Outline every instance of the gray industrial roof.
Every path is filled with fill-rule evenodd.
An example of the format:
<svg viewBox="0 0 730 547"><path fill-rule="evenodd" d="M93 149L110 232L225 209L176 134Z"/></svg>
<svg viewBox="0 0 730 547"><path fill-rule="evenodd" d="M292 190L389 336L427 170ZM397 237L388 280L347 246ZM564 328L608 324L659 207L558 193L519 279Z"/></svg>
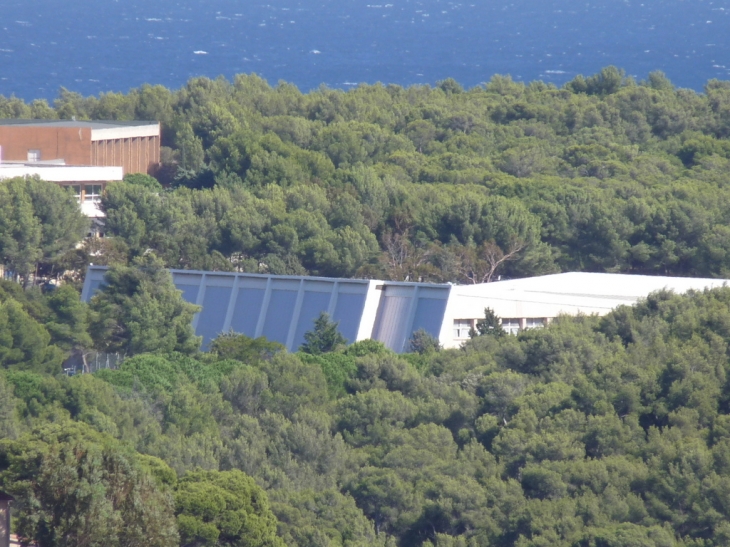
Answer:
<svg viewBox="0 0 730 547"><path fill-rule="evenodd" d="M104 129L123 127L130 127L150 125L156 125L158 121L142 121L138 120L132 121L118 121L112 120L108 121L104 120L94 121L55 120L17 119L0 119L0 125L19 125L31 127L46 127L79 128Z"/></svg>
<svg viewBox="0 0 730 547"><path fill-rule="evenodd" d="M192 321L196 334L202 336L204 346L221 333L232 331L255 337L262 336L281 343L290 351L296 351L304 341L304 334L313 328L315 320L321 312L327 312L339 325L339 330L350 343L372 337L397 352L407 351L410 337L415 330L424 329L435 338L439 336L451 286L447 284L435 284L297 276L285 276L227 272L211 272L180 270L171 270L173 280L185 300L202 308ZM107 268L103 266L89 266L81 299L88 301L103 284Z"/></svg>
<svg viewBox="0 0 730 547"><path fill-rule="evenodd" d="M339 325L340 332L351 342L370 338L380 341L396 352L408 351L412 332L422 329L437 339L446 347L457 347L464 341L453 334L454 321L472 320L483 317L485 307L490 307L502 319L553 318L563 314L604 315L619 306L633 304L652 293L664 289L679 293L725 286L729 280L573 272L475 285L455 285L238 273L171 270L173 280L185 300L201 307L192 323L196 333L203 337L204 346L220 334L231 330L252 337L263 336L282 343L292 352L299 348L320 312L328 312ZM107 267L89 266L81 299L88 301L103 284Z"/></svg>

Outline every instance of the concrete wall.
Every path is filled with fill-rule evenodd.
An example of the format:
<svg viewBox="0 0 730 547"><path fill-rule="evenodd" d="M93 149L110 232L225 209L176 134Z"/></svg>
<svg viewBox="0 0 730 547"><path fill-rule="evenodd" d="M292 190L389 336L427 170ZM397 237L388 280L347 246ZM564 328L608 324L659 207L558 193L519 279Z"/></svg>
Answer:
<svg viewBox="0 0 730 547"><path fill-rule="evenodd" d="M117 166L111 167L57 165L49 166L17 165L3 164L0 168L0 179L5 179L37 175L40 179L50 182L56 182L63 185L119 181L123 179L123 169Z"/></svg>
<svg viewBox="0 0 730 547"><path fill-rule="evenodd" d="M720 279L675 278L613 274L568 273L469 286L390 282L385 281L262 275L172 270L173 280L185 299L202 307L193 324L197 334L203 336L206 342L229 329L251 336L262 336L282 342L292 352L302 343L303 333L312 328L314 318L322 311L327 311L340 325L342 334L351 342L372 338L399 353L410 350L409 344L412 333L422 328L436 338L446 348L458 348L468 337L454 338L454 321L461 320L472 326L484 316L484 308L489 307L501 318L508 332L541 327L560 315L605 315L620 305L631 305L655 291L665 289L678 293L722 286L728 281ZM92 266L88 270L81 299L88 301L103 282L105 267Z"/></svg>

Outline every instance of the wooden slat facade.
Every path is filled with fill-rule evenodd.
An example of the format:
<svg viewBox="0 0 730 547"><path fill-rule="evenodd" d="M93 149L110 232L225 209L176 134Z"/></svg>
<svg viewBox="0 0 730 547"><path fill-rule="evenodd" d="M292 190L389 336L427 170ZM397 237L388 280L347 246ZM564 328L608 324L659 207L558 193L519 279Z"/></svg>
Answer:
<svg viewBox="0 0 730 547"><path fill-rule="evenodd" d="M160 161L160 139L158 135L151 137L136 137L120 139L91 141L91 165L100 166L122 166L125 173L149 173Z"/></svg>

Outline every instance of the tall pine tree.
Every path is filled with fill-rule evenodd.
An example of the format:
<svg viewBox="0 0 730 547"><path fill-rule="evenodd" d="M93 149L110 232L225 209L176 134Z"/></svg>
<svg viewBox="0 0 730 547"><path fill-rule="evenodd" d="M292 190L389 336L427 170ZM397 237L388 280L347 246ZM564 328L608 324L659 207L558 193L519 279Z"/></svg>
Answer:
<svg viewBox="0 0 730 547"><path fill-rule="evenodd" d="M130 355L146 352L169 352L194 353L200 347L201 339L195 335L191 323L198 307L186 302L174 284L171 275L155 255L150 253L135 260L132 266L112 266L105 276L105 282L100 292L91 299L90 308L93 315L90 331L96 347L100 351Z"/></svg>

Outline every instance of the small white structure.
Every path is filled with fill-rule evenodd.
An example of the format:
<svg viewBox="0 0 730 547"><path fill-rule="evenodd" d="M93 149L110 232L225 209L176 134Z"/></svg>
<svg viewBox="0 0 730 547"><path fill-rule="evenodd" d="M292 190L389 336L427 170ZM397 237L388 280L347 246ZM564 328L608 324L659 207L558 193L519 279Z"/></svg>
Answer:
<svg viewBox="0 0 730 547"><path fill-rule="evenodd" d="M37 176L43 180L56 183L63 187L72 188L83 213L88 217L94 219L100 219L105 216L99 207L102 191L109 182L123 180L123 168L119 166L83 166L67 165L61 160L53 160L45 162L0 162L0 180L20 177Z"/></svg>
<svg viewBox="0 0 730 547"><path fill-rule="evenodd" d="M412 332L422 329L438 339L445 348L457 348L469 338L469 332L484 315L485 308L490 308L501 318L503 328L512 335L524 329L541 328L558 315L604 315L620 305L630 305L654 292L665 289L679 293L723 286L727 280L586 273L567 273L474 285L433 284L367 280L172 270L173 281L187 301L202 306L192 324L206 345L219 334L231 330L253 337L264 336L285 345L289 351L295 351L304 342L304 333L313 328L313 322L321 312L327 312L339 325L339 329L350 342L373 338L396 352L408 351ZM81 298L87 302L103 283L106 267L89 266Z"/></svg>

